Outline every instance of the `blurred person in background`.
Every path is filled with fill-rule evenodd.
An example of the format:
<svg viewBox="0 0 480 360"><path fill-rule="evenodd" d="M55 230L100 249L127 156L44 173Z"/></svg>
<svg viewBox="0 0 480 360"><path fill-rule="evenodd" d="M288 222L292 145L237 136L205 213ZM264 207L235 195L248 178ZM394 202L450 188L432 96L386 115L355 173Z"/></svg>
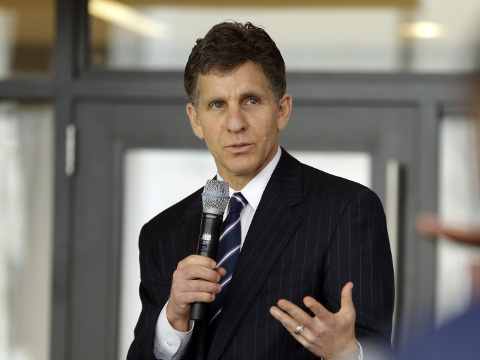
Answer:
<svg viewBox="0 0 480 360"><path fill-rule="evenodd" d="M480 287L480 269L477 265L470 268L472 277L472 302L470 308L463 314L441 327L437 331L422 338L402 355L401 360L445 360L450 359L473 360L480 359L480 301L478 291ZM465 226L453 224L448 224L440 220L436 215L424 214L417 219L417 230L425 236L433 238L443 237L455 242L468 245L475 248L480 247L480 226ZM478 51L476 64L476 68L472 75L471 105L476 132L476 148L479 168L480 170L480 51Z"/></svg>

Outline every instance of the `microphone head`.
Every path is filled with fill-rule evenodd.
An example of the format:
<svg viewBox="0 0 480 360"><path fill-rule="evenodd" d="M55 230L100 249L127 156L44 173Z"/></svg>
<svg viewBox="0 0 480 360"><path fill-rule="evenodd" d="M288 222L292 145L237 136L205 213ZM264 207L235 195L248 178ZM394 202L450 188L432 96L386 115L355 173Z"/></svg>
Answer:
<svg viewBox="0 0 480 360"><path fill-rule="evenodd" d="M229 202L229 186L227 182L215 180L207 180L202 195L203 211L208 213L212 213L216 214L223 215L226 209Z"/></svg>

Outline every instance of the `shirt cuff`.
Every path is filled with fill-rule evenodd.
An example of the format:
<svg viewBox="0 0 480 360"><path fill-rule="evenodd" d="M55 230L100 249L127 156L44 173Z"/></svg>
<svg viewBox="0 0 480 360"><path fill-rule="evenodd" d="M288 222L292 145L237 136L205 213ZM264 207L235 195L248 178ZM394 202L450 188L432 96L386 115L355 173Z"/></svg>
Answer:
<svg viewBox="0 0 480 360"><path fill-rule="evenodd" d="M157 359L163 359L174 360L180 358L185 353L193 332L194 321L190 320L189 328L189 332L180 332L174 329L169 322L166 315L167 301L160 314L156 324L154 347L154 354Z"/></svg>
<svg viewBox="0 0 480 360"><path fill-rule="evenodd" d="M358 343L358 340L356 340L359 347L359 351L358 360L363 360L363 349L359 341Z"/></svg>

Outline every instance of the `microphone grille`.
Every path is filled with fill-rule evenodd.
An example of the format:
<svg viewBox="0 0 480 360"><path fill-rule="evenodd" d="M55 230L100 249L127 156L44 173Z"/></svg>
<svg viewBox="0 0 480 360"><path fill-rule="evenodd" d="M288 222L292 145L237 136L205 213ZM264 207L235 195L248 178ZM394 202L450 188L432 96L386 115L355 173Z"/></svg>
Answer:
<svg viewBox="0 0 480 360"><path fill-rule="evenodd" d="M210 212L219 214L223 214L227 207L229 200L229 187L227 182L215 180L207 180L202 195L203 210L206 212Z"/></svg>

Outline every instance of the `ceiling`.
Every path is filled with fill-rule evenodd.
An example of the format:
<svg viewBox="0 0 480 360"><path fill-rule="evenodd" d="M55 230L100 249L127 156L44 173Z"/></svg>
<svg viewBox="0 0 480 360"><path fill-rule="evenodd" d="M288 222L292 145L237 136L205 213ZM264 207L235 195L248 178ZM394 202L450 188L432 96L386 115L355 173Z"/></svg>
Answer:
<svg viewBox="0 0 480 360"><path fill-rule="evenodd" d="M263 26L280 46L291 69L303 71L371 71L375 72L412 71L455 72L471 68L471 52L475 44L479 30L480 0L298 0L294 1L278 0L260 2L251 0L154 0L117 0L122 3L145 14L169 29L170 37L157 41L143 37L139 37L110 23L92 16L91 31L93 48L119 52L124 61L112 66L131 68L180 69L196 38L201 37L215 23L229 19L252 22ZM0 25L3 31L0 42L5 41L20 49L52 49L54 40L55 0L0 0ZM439 25L440 35L429 38L408 38L402 35L402 28L405 23L414 23L424 21ZM143 59L130 59L133 55L128 51L133 44ZM25 51L25 57L31 58L31 52Z"/></svg>
<svg viewBox="0 0 480 360"><path fill-rule="evenodd" d="M240 2L237 0L119 0L120 2L134 6L193 6L224 7L228 6L257 7L331 7L380 7L417 8L419 0L295 0L297 1L285 0L259 1L255 0L244 0ZM0 9L7 13L14 14L14 35L18 42L30 44L47 43L51 43L54 35L54 26L55 0L0 0Z"/></svg>

